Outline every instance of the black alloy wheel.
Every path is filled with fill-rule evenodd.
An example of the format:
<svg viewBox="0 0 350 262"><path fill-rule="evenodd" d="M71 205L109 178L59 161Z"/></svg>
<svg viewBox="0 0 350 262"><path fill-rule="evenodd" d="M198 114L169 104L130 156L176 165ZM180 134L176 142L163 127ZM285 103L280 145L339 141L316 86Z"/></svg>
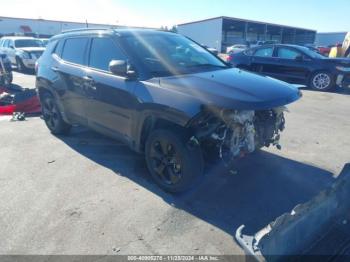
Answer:
<svg viewBox="0 0 350 262"><path fill-rule="evenodd" d="M204 167L201 148L198 146L190 146L188 142L188 137L180 130L174 129L174 131L166 130L156 130L151 133L146 143L145 155L148 169L156 183L164 190L173 193L178 193L188 190L198 183L202 176Z"/></svg>
<svg viewBox="0 0 350 262"><path fill-rule="evenodd" d="M44 94L42 100L42 112L44 120L47 126L52 133L56 135L66 134L70 131L71 125L70 125L64 121L59 110L54 98L51 94Z"/></svg>
<svg viewBox="0 0 350 262"><path fill-rule="evenodd" d="M182 176L182 164L180 156L179 158L179 153L174 146L168 141L164 139L156 139L152 144L150 153L150 157L152 160L152 167L155 173L158 175L162 182L168 185L173 185L177 184L180 180Z"/></svg>

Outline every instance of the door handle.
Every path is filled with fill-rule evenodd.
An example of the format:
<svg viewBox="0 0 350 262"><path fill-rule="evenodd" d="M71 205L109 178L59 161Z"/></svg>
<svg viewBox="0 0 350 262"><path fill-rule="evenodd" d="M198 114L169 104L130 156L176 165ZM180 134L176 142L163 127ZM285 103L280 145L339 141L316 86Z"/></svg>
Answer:
<svg viewBox="0 0 350 262"><path fill-rule="evenodd" d="M98 89L96 88L94 79L90 76L84 76L83 78L85 82L86 80L86 85L85 85L87 88L88 89L95 91Z"/></svg>

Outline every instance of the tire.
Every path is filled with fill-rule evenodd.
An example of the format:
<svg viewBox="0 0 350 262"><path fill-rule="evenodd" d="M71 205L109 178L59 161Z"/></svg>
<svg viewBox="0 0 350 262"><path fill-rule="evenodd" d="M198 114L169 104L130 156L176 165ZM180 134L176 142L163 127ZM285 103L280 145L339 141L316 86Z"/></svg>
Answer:
<svg viewBox="0 0 350 262"><path fill-rule="evenodd" d="M324 71L320 71L313 74L310 79L310 86L313 90L320 91L329 91L335 88L334 77L329 73Z"/></svg>
<svg viewBox="0 0 350 262"><path fill-rule="evenodd" d="M48 127L52 134L57 135L65 135L69 134L71 127L71 125L67 123L63 120L62 116L59 110L56 102L54 98L51 94L47 93L45 93L44 95L43 93L41 100L43 117L47 127Z"/></svg>
<svg viewBox="0 0 350 262"><path fill-rule="evenodd" d="M164 190L171 193L178 193L186 191L192 188L200 179L203 175L204 164L201 150L199 146L192 146L188 145L186 137L181 131L176 133L168 130L155 130L150 135L146 143L145 155L147 166L152 177L157 184Z"/></svg>
<svg viewBox="0 0 350 262"><path fill-rule="evenodd" d="M22 61L19 57L16 57L16 65L18 72L25 72L26 70L26 68Z"/></svg>
<svg viewBox="0 0 350 262"><path fill-rule="evenodd" d="M7 86L11 85L13 80L13 76L12 72L5 77L4 78L4 85Z"/></svg>

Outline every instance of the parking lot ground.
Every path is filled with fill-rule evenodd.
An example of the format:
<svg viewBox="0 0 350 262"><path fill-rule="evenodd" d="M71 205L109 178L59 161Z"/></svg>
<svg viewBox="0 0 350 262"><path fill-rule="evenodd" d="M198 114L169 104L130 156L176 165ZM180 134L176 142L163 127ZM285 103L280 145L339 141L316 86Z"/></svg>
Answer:
<svg viewBox="0 0 350 262"><path fill-rule="evenodd" d="M201 184L188 193L176 196L164 193L150 179L142 155L136 154L120 143L83 128L75 128L69 137L56 137L51 135L40 118L29 118L23 122L0 121L0 254L206 254L217 255L244 254L234 239L235 230L241 225L246 224L246 234L252 234L283 213L288 212L297 204L306 201L333 182L345 163L350 162L350 120L349 92L335 93L321 93L305 90L303 99L289 107L290 111L286 116L287 128L282 137L282 151L267 149L237 161L234 173L219 166L210 166ZM32 76L15 77L15 84L22 85L31 81Z"/></svg>

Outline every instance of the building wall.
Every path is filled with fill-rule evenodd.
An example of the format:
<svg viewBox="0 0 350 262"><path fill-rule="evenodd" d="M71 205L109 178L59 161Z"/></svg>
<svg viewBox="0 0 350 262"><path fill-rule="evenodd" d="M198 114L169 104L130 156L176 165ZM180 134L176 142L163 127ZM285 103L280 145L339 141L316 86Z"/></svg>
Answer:
<svg viewBox="0 0 350 262"><path fill-rule="evenodd" d="M54 21L38 19L28 19L16 18L0 17L0 35L19 34L27 33L28 35L27 29L29 28L33 34L43 35L47 35L51 36L59 33L63 31L68 30L86 27L86 23L81 23L58 21ZM112 26L110 25L93 24L89 24L88 23L89 27L102 28L109 28Z"/></svg>
<svg viewBox="0 0 350 262"><path fill-rule="evenodd" d="M215 48L221 51L222 41L222 27L223 21L222 17L217 19L214 19L200 22L181 25L178 26L178 31L179 33L188 37L199 43L207 46L213 48Z"/></svg>
<svg viewBox="0 0 350 262"><path fill-rule="evenodd" d="M317 33L316 38L316 42L315 40L316 45L321 46L325 46L334 45L338 43L342 44L344 40L347 33L348 32L333 32L329 33Z"/></svg>

